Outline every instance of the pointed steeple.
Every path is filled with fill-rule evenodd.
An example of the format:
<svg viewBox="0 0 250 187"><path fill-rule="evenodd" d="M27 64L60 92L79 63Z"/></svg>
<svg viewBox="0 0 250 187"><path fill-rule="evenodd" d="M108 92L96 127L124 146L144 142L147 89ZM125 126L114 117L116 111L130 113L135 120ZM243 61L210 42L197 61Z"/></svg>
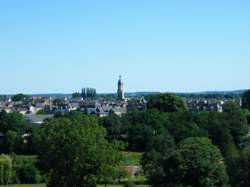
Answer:
<svg viewBox="0 0 250 187"><path fill-rule="evenodd" d="M118 98L123 100L124 98L125 100L124 89L124 83L122 81L122 77L120 74L118 82L118 87L117 94Z"/></svg>

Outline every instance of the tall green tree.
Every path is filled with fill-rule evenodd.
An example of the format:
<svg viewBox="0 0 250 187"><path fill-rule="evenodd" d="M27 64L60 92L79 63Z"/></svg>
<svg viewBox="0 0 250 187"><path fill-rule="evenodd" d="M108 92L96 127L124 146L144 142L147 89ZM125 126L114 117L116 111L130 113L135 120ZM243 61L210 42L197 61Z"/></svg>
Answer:
<svg viewBox="0 0 250 187"><path fill-rule="evenodd" d="M169 155L166 156L161 163L163 166L160 174L156 183L157 184L153 183L153 186L161 187L165 187L186 186L198 187L205 186L203 187L220 186L228 186L228 178L225 167L224 163L223 158L218 148L212 144L208 138L191 138L193 137L182 140L178 145L176 149Z"/></svg>
<svg viewBox="0 0 250 187"><path fill-rule="evenodd" d="M249 187L250 185L250 147L246 147L242 152L236 167L234 171L236 173L237 177L238 178L234 181L233 186L242 187Z"/></svg>
<svg viewBox="0 0 250 187"><path fill-rule="evenodd" d="M79 114L71 114L74 115L80 115L77 120L71 120L69 116L62 118L48 120L42 127L40 143L41 144L39 158L44 169L49 175L48 187L55 187L59 186L64 187L85 187L96 186L97 181L107 182L118 178L123 174L121 167L120 168L121 155L118 151L118 144L111 144L105 139L106 133L105 129L104 129L97 124L96 118Z"/></svg>
<svg viewBox="0 0 250 187"><path fill-rule="evenodd" d="M72 93L72 98L74 99L81 98L81 93L77 92L73 92L75 93Z"/></svg>
<svg viewBox="0 0 250 187"><path fill-rule="evenodd" d="M16 151L19 146L20 148L21 136L24 131L24 124L25 126L24 120L22 115L18 113L11 113L7 114L5 111L1 111L0 114L0 132L1 132L3 136L0 139L0 153L8 153Z"/></svg>
<svg viewBox="0 0 250 187"><path fill-rule="evenodd" d="M186 104L184 100L180 97L174 94L170 93L166 93L162 94L158 94L154 95L148 97L148 101L147 106L149 109L153 108L157 109L162 112L173 112L184 111L188 109Z"/></svg>
<svg viewBox="0 0 250 187"><path fill-rule="evenodd" d="M17 94L12 97L12 99L14 102L23 101L29 98L28 96L21 93Z"/></svg>
<svg viewBox="0 0 250 187"><path fill-rule="evenodd" d="M143 167L144 172L150 183L154 185L155 186L161 186L163 181L161 180L164 178L165 174L163 162L173 151L175 147L175 144L174 139L170 134L166 132L166 133L156 136L152 139L151 144L149 148L143 155L141 160L141 164Z"/></svg>
<svg viewBox="0 0 250 187"><path fill-rule="evenodd" d="M242 101L242 107L247 109L250 110L250 90L248 90L243 94Z"/></svg>

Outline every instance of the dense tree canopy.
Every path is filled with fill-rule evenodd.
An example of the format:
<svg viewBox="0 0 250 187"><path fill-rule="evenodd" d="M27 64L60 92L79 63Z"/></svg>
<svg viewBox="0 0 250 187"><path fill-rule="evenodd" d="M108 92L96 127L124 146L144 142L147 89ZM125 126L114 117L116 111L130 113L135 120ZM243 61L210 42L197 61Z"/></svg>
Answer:
<svg viewBox="0 0 250 187"><path fill-rule="evenodd" d="M41 144L39 158L46 172L49 173L49 178L48 187L58 187L56 186L67 187L71 186L74 187L85 187L95 186L97 181L101 181L105 182L119 178L122 173L120 166L121 155L118 152L118 146L115 144L108 143L105 138L106 134L105 129L99 126L95 117L88 116L80 114L73 113L71 114L77 118L73 120L70 117L66 117L48 120L43 126L41 130Z"/></svg>
<svg viewBox="0 0 250 187"><path fill-rule="evenodd" d="M178 144L177 148L165 157L163 157L161 163L162 167L158 175L158 179L153 182L153 186L171 187L172 186L191 186L195 187L206 186L208 187L213 186L228 186L228 177L226 173L225 167L222 156L218 148L214 146L208 138L187 138L182 141ZM144 167L145 171L152 175L156 170L152 170L152 168L148 169L147 164ZM148 161L151 162L151 160Z"/></svg>
<svg viewBox="0 0 250 187"><path fill-rule="evenodd" d="M129 144L128 145L127 150L141 151L145 151L151 143L153 137L161 134L165 132L168 125L168 118L166 114L162 113L155 109L154 110L140 111L133 111L126 114L121 117L115 115L111 115L105 118L101 119L101 125L107 129L108 135L108 140L121 140Z"/></svg>
<svg viewBox="0 0 250 187"><path fill-rule="evenodd" d="M150 109L153 108L157 109L162 112L174 112L183 111L187 110L187 106L183 99L180 97L174 94L168 93L164 93L166 94L160 94L149 96L148 99L147 107Z"/></svg>
<svg viewBox="0 0 250 187"><path fill-rule="evenodd" d="M25 127L23 117L21 114L17 113L11 113L7 114L4 110L0 112L0 131L2 134L2 136L0 138L0 153L8 153L15 152L21 149L21 136L25 131Z"/></svg>
<svg viewBox="0 0 250 187"><path fill-rule="evenodd" d="M165 175L164 171L164 167L163 163L166 157L167 158L172 153L175 147L175 144L174 139L169 133L165 133L158 136L155 136L152 140L151 145L148 150L144 153L142 158L141 161L142 167L143 165L144 172L146 176L149 180L149 182L155 186L161 185L163 176Z"/></svg>
<svg viewBox="0 0 250 187"><path fill-rule="evenodd" d="M242 100L242 107L247 109L250 110L250 90L246 91L243 95Z"/></svg>
<svg viewBox="0 0 250 187"><path fill-rule="evenodd" d="M12 97L12 99L14 102L23 101L29 98L28 96L21 93L17 94Z"/></svg>
<svg viewBox="0 0 250 187"><path fill-rule="evenodd" d="M237 177L235 181L234 180L234 185L236 186L245 187L249 187L250 185L250 147L246 147L242 152L238 162L237 161L237 166L235 170L233 171L236 173Z"/></svg>
<svg viewBox="0 0 250 187"><path fill-rule="evenodd" d="M72 94L72 98L74 99L79 98L81 98L82 95L80 94L82 93L76 92Z"/></svg>

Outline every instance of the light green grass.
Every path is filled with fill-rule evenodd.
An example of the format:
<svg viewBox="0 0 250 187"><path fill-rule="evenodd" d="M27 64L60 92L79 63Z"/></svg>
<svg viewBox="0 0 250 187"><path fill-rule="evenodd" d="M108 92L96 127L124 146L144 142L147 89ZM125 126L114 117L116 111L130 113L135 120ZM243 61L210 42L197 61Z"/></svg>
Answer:
<svg viewBox="0 0 250 187"><path fill-rule="evenodd" d="M140 165L140 160L142 156L143 153L137 152L122 152L122 153L124 157L123 165L127 166L128 165L138 165L136 166Z"/></svg>
<svg viewBox="0 0 250 187"><path fill-rule="evenodd" d="M35 155L17 155L13 158L15 158L15 162L19 163L25 161L27 161L35 163L37 162L37 156Z"/></svg>

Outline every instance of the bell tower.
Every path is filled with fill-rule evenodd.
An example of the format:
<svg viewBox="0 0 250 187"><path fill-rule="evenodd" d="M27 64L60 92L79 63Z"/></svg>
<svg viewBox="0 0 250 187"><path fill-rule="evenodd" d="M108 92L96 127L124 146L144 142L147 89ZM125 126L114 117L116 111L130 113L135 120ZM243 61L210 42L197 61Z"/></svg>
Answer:
<svg viewBox="0 0 250 187"><path fill-rule="evenodd" d="M125 99L124 88L124 81L123 83L122 78L120 74L118 82L118 86L117 95L118 99L124 100Z"/></svg>

